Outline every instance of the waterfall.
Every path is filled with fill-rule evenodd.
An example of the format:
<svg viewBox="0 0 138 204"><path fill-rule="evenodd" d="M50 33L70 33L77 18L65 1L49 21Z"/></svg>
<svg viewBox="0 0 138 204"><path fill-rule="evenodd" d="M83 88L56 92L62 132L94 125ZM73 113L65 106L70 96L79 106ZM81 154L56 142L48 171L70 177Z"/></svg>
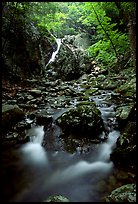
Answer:
<svg viewBox="0 0 138 204"><path fill-rule="evenodd" d="M39 127L30 128L32 129L28 130L27 134L30 138L30 142L27 143L22 146L21 151L23 154L24 161L25 159L27 163L32 163L30 164L38 163L42 163L44 164L48 162L47 154L46 153L45 149L41 146L42 144L44 135L43 126L37 126Z"/></svg>
<svg viewBox="0 0 138 204"><path fill-rule="evenodd" d="M55 58L57 54L59 51L60 47L62 43L61 39L57 38L56 38L53 36L55 39L57 44L57 48L56 51L54 51L49 61L45 67L46 68L50 63L55 61Z"/></svg>

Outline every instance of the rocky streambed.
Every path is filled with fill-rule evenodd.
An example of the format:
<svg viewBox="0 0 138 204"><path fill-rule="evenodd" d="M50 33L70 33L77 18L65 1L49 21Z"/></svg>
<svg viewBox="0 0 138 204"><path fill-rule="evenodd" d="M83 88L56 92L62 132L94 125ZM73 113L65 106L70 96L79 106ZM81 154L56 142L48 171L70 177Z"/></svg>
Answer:
<svg viewBox="0 0 138 204"><path fill-rule="evenodd" d="M120 197L120 199L127 199L130 203L129 196L135 203L135 188L131 188L135 183L135 161L134 157L135 153L135 115L136 111L135 98L135 78L129 81L129 87L127 88L124 83L129 79L122 72L122 76L113 75L107 76L100 74L95 77L90 74L85 74L77 80L68 81L63 81L59 79L53 81L47 78L35 79L27 79L21 83L13 86L7 82L3 83L2 114L2 182L3 186L2 201L36 202L35 201L41 202L52 195L63 195L73 202L96 202L101 201L103 196L107 196L116 188L129 184L130 190L127 189L128 193L125 198ZM113 196L105 197L107 203L114 200L117 203L117 199L113 192ZM117 197L123 192L118 191ZM49 73L54 74L49 69ZM128 137L131 133L132 137Z"/></svg>

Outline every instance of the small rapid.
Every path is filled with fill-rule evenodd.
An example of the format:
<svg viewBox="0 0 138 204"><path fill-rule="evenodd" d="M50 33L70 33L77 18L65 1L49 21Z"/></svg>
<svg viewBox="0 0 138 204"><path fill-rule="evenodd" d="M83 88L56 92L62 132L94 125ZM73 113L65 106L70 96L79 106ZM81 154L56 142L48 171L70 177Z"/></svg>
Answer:
<svg viewBox="0 0 138 204"><path fill-rule="evenodd" d="M40 127L34 127L28 130L27 135L28 136L30 137L30 142L27 143L22 146L20 150L22 154L24 160L29 163L34 163L39 165L40 164L48 163L48 158L45 150L42 146L42 144L44 136L43 126L38 126Z"/></svg>
<svg viewBox="0 0 138 204"><path fill-rule="evenodd" d="M95 96L90 99L95 101L101 113L104 123L108 128L108 133L107 138L104 142L100 143L94 151L90 151L87 155L83 154L73 153L66 152L65 150L57 151L52 151L43 147L43 141L44 137L47 137L47 143L51 137L50 133L45 135L43 126L36 126L28 130L27 134L30 138L30 142L23 144L19 151L20 153L22 164L24 166L29 182L29 186L27 191L25 187L19 190L21 191L13 198L9 201L22 202L36 202L41 201L45 199L50 195L55 195L60 194L68 197L70 201L75 202L80 202L84 201L89 202L98 202L104 193L100 190L100 186L96 188L98 184L112 174L114 167L113 163L110 160L110 154L115 146L116 141L119 136L120 132L114 129L115 119L115 110L114 112L115 105L106 103L106 99L110 96L111 92L107 92L106 94ZM60 132L58 128L57 128L54 134L60 137Z"/></svg>

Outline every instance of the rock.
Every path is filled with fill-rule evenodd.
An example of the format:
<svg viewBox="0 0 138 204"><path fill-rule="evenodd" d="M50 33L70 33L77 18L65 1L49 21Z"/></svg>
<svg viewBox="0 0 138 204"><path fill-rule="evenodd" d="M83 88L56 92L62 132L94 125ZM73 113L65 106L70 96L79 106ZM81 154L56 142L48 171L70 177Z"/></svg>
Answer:
<svg viewBox="0 0 138 204"><path fill-rule="evenodd" d="M29 82L32 84L35 84L39 81L36 79L24 79L24 81Z"/></svg>
<svg viewBox="0 0 138 204"><path fill-rule="evenodd" d="M134 104L130 104L126 105L122 105L121 107L117 107L116 110L116 116L118 123L118 125L121 129L121 126L125 126L123 125L127 122L128 118L129 115L131 111L134 106Z"/></svg>
<svg viewBox="0 0 138 204"><path fill-rule="evenodd" d="M118 94L118 92L121 93L124 97L133 98L135 99L136 97L136 79L134 76L134 78L126 80L125 79L125 83L124 83L120 86L118 86L115 90Z"/></svg>
<svg viewBox="0 0 138 204"><path fill-rule="evenodd" d="M63 80L64 81L69 81L74 79L78 79L82 74L86 73L90 73L91 67L92 66L90 58L88 57L86 52L81 48L74 46L73 41L76 39L72 36L66 36L66 41L64 38L63 40L60 49L58 53L58 58L54 62L49 65L57 74L56 76L55 74L55 79L59 78ZM66 43L63 42L67 41L66 42Z"/></svg>
<svg viewBox="0 0 138 204"><path fill-rule="evenodd" d="M120 137L118 138L116 143L116 147L113 151L110 156L111 160L113 161L116 166L125 168L127 167L136 166L136 124L135 122L131 122L129 121L128 123L121 133Z"/></svg>
<svg viewBox="0 0 138 204"><path fill-rule="evenodd" d="M127 120L120 132L120 136L117 140L116 144L116 148L113 151L110 156L111 160L113 161L116 166L125 168L126 170L126 166L128 168L133 168L131 169L135 171L136 165L136 104L131 110L129 113L128 117L127 115Z"/></svg>
<svg viewBox="0 0 138 204"><path fill-rule="evenodd" d="M12 105L16 105L17 104L17 100L8 100L8 104Z"/></svg>
<svg viewBox="0 0 138 204"><path fill-rule="evenodd" d="M27 100L31 100L35 98L31 95L28 95L27 98Z"/></svg>
<svg viewBox="0 0 138 204"><path fill-rule="evenodd" d="M33 90L28 90L32 95L36 96L40 96L41 94L41 90L35 89L31 89Z"/></svg>
<svg viewBox="0 0 138 204"><path fill-rule="evenodd" d="M101 118L101 114L99 110L96 106L94 102L91 102L91 104L77 104L77 107L72 108L68 111L64 113L57 119L57 123L62 129L63 133L68 134L73 133L77 134L81 133L91 135L95 138L98 134L102 132L103 128L103 122Z"/></svg>
<svg viewBox="0 0 138 204"><path fill-rule="evenodd" d="M10 53L8 47L5 47L2 57L3 59L3 67L5 67L4 72L8 71L9 74L16 75L16 79L20 77L30 77L32 78L32 74L37 74L39 75L45 68L45 66L48 62L51 56L54 49L53 48L56 43L54 38L45 28L45 32L43 34L43 31L37 29L33 22L29 22L23 21L22 16L25 15L25 9L23 12L17 11L18 19L10 19L11 18L10 14L12 11L12 6L9 6L7 10L6 11L6 15L9 16L9 21L10 20L12 20L13 24L12 30L9 30L9 35L5 38L6 35L8 26L5 14L4 15L3 21L5 28L4 30L3 28L3 43L6 40L11 50L11 52ZM32 79L31 78L31 83L34 83L34 79ZM16 43L16 50L15 48L14 50L15 45ZM17 45L16 42L18 41L19 42ZM16 34L16 39L15 37ZM14 55L14 60L13 58Z"/></svg>
<svg viewBox="0 0 138 204"><path fill-rule="evenodd" d="M107 202L136 202L136 184L127 184L125 185L124 185L112 191L110 195L104 198L104 201Z"/></svg>
<svg viewBox="0 0 138 204"><path fill-rule="evenodd" d="M25 113L16 105L11 105L3 104L2 107L2 130L3 132L7 132L8 130L9 129L14 126L17 122L21 121L25 116Z"/></svg>
<svg viewBox="0 0 138 204"><path fill-rule="evenodd" d="M36 124L38 125L42 125L46 126L52 123L53 119L52 117L44 116L36 116Z"/></svg>
<svg viewBox="0 0 138 204"><path fill-rule="evenodd" d="M18 132L22 132L26 129L30 129L31 127L31 123L28 123L24 121L20 121L22 122L19 122L16 128L16 129Z"/></svg>
<svg viewBox="0 0 138 204"><path fill-rule="evenodd" d="M70 202L69 199L64 196L60 195L55 195L57 196L50 196L45 200L42 202Z"/></svg>

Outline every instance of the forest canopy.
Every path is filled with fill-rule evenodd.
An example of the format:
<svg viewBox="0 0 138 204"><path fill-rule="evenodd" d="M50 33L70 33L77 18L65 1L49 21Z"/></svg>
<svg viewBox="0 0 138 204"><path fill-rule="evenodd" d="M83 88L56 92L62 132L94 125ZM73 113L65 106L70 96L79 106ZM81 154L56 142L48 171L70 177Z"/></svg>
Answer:
<svg viewBox="0 0 138 204"><path fill-rule="evenodd" d="M75 35L81 33L86 33L89 37L91 44L87 49L88 54L91 58L95 58L101 63L106 66L107 65L111 66L120 56L124 58L129 58L131 54L134 62L136 58L135 38L136 16L135 18L136 8L135 2L20 2L3 2L3 20L6 19L3 25L3 29L8 23L8 25L12 24L12 18L20 18L21 21L27 21L35 27L45 35L47 31L59 38L62 38L66 35ZM6 16L6 10L10 8L12 10L10 18Z"/></svg>

